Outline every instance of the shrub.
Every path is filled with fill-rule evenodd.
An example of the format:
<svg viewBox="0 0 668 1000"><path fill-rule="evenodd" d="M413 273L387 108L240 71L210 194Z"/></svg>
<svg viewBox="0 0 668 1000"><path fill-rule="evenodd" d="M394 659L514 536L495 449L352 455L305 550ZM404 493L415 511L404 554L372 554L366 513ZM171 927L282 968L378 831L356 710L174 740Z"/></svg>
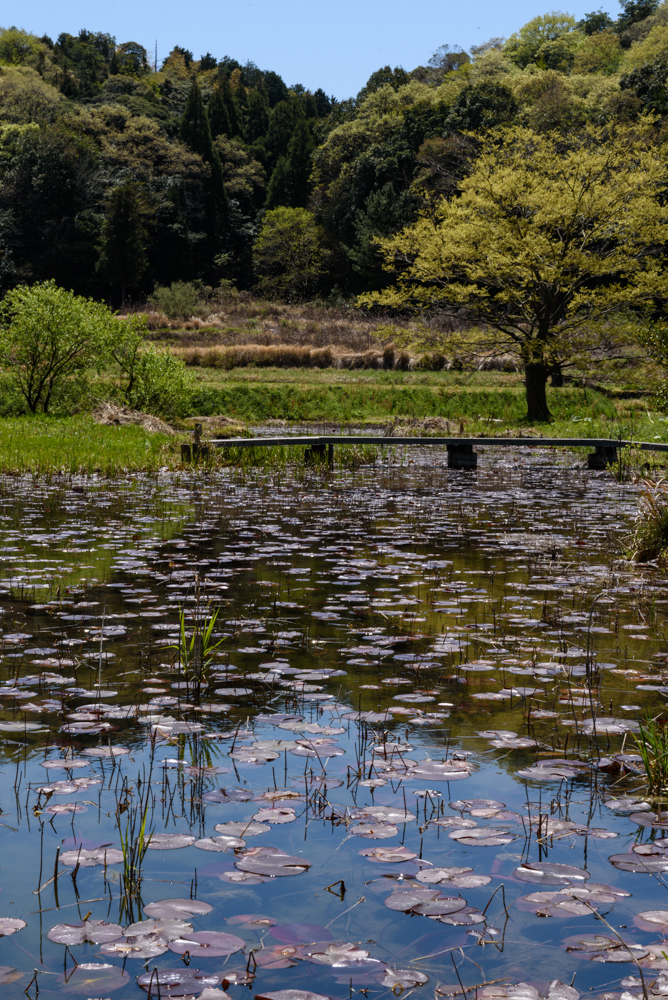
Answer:
<svg viewBox="0 0 668 1000"><path fill-rule="evenodd" d="M111 343L125 335L125 325L104 305L65 290L51 280L30 287L20 286L7 293L0 307L0 362L8 375L13 392L20 397L30 412L69 411L80 406L83 399L88 399L90 369L99 369L108 357Z"/></svg>
<svg viewBox="0 0 668 1000"><path fill-rule="evenodd" d="M205 308L205 303L200 289L193 283L181 281L177 281L168 286L158 286L149 298L149 302L171 319L188 319L193 316L202 314Z"/></svg>

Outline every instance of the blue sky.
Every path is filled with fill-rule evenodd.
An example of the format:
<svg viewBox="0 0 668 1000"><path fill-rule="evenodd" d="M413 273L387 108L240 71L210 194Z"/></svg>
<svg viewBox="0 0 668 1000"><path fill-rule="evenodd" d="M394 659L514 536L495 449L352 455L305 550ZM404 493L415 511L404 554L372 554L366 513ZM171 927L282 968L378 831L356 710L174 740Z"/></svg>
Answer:
<svg viewBox="0 0 668 1000"><path fill-rule="evenodd" d="M13 23L38 35L47 34L54 38L62 31L77 33L82 27L115 35L118 42L134 40L152 52L157 39L159 60L176 44L192 50L196 58L208 51L219 58L227 53L242 62L251 59L263 69L277 70L288 85L299 83L312 90L319 87L340 99L356 94L374 70L386 64L402 65L406 70L427 62L433 51L443 44L472 46L495 36L507 36L533 17L555 7L549 0L515 0L504 4L487 0L471 3L442 0L332 0L326 3L309 0L192 0L106 0L105 4L68 0L54 5L53 0L25 0L12 11L9 3L3 13L3 27ZM564 9L578 17L602 4L596 0L583 0ZM602 5L614 17L618 12L617 1Z"/></svg>

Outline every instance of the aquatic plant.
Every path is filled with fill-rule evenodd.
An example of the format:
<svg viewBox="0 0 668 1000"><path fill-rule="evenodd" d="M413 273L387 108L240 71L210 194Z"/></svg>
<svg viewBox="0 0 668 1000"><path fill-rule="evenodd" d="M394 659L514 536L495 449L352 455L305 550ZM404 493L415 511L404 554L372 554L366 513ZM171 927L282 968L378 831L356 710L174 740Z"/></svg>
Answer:
<svg viewBox="0 0 668 1000"><path fill-rule="evenodd" d="M647 784L650 794L660 794L668 792L668 718L658 716L653 718L648 712L644 721L639 724L639 733L635 738L636 746L641 756L645 770Z"/></svg>
<svg viewBox="0 0 668 1000"><path fill-rule="evenodd" d="M638 500L638 511L630 547L630 555L636 561L643 562L662 557L668 547L668 481L664 479L656 481L645 479L641 484Z"/></svg>

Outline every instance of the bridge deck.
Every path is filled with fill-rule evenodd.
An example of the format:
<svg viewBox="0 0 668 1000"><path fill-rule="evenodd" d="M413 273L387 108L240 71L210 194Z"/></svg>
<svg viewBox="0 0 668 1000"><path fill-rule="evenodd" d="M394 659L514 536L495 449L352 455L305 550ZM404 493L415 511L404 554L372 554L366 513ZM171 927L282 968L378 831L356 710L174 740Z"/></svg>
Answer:
<svg viewBox="0 0 668 1000"><path fill-rule="evenodd" d="M338 445L419 446L488 446L569 447L586 447L612 449L632 447L642 450L668 452L668 443L654 442L643 442L619 439L520 437L389 437L360 434L362 435L328 435L256 437L250 438L221 438L208 441L209 445L225 448L296 446Z"/></svg>

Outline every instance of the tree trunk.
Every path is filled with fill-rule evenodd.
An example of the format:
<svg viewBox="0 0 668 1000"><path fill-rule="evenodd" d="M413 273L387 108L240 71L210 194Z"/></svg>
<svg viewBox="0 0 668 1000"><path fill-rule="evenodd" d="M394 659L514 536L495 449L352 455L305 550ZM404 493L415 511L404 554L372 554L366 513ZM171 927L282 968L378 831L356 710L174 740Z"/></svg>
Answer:
<svg viewBox="0 0 668 1000"><path fill-rule="evenodd" d="M525 372L525 379L527 406L527 421L547 422L551 420L551 415L547 404L546 391L547 379L550 373L550 367L541 363L531 363L526 365Z"/></svg>
<svg viewBox="0 0 668 1000"><path fill-rule="evenodd" d="M551 371L551 385L554 387L563 387L564 383L562 365L558 363L553 365Z"/></svg>

